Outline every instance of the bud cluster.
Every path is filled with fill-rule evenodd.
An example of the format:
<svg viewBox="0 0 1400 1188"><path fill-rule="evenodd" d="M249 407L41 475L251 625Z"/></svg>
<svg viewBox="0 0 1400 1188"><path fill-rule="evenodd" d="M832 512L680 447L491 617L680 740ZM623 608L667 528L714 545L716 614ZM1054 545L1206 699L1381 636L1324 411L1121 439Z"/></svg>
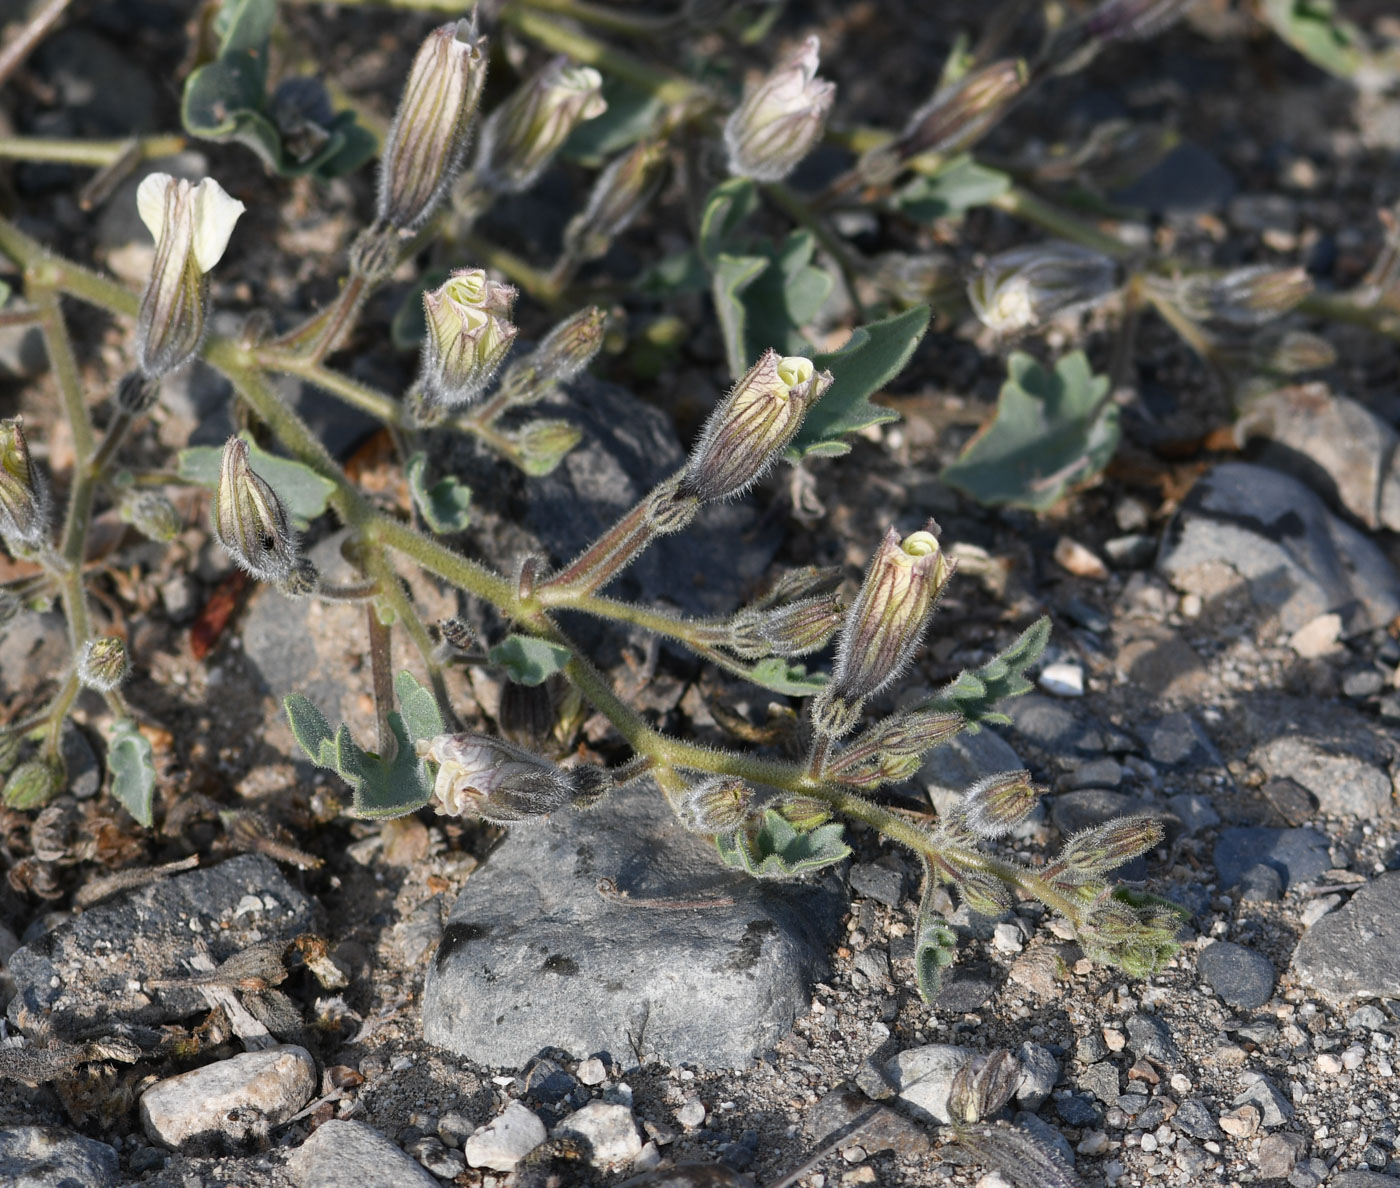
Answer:
<svg viewBox="0 0 1400 1188"><path fill-rule="evenodd" d="M870 727L828 761L825 774L843 783L859 787L874 787L907 779L917 773L925 754L950 740L967 727L966 719L954 711L916 709L888 717Z"/></svg>
<svg viewBox="0 0 1400 1188"><path fill-rule="evenodd" d="M438 812L447 815L473 815L494 823L508 824L545 816L567 805L590 807L609 787L612 779L598 767L583 767L566 770L525 749L484 734L458 733L419 740L414 747L419 757L438 765L434 788Z"/></svg>

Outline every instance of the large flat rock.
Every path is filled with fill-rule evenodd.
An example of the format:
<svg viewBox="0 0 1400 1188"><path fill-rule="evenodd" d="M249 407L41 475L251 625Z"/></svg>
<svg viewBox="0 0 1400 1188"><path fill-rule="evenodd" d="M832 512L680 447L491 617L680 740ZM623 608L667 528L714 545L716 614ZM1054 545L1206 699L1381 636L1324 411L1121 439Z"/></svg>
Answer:
<svg viewBox="0 0 1400 1188"><path fill-rule="evenodd" d="M1387 872L1358 891L1346 905L1322 917L1307 930L1294 952L1293 967L1299 979L1328 999L1339 1002L1359 998L1400 998L1400 872Z"/></svg>

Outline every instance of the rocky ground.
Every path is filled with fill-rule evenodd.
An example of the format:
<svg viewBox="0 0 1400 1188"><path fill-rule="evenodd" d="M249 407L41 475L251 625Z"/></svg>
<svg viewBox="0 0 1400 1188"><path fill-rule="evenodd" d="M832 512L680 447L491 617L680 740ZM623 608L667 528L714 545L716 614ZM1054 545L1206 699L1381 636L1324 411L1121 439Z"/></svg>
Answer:
<svg viewBox="0 0 1400 1188"><path fill-rule="evenodd" d="M1022 1067L1005 1119L1060 1155L1086 1185L1270 1185L1393 1188L1399 1182L1400 740L1400 489L1396 347L1354 328L1324 327L1341 361L1318 382L1278 391L1235 428L1204 371L1158 326L1146 326L1126 444L1108 476L1043 517L978 509L936 479L987 412L1001 373L995 344L970 325L939 325L886 398L903 419L701 521L682 543L630 571L621 595L704 611L733 607L774 567L847 563L853 582L884 526L937 516L961 569L902 697L913 698L986 659L1041 613L1056 624L1037 690L1009 706L1012 723L937 750L895 803L929 815L986 772L1027 766L1049 793L1007 850L1035 863L1083 826L1134 810L1161 816L1167 843L1123 873L1189 909L1188 939L1168 970L1141 981L1093 965L1034 903L990 920L945 904L963 944L939 1001L922 1005L911 976L916 864L853 828L854 858L824 879L789 887L736 880L640 792L512 834L425 814L381 825L344 816L345 788L301 760L277 705L298 690L366 737L373 723L360 612L247 588L209 541L199 496L183 505L189 527L168 550L126 544L102 580L137 661L129 697L160 729L160 828L148 836L106 799L94 746L101 704L83 705L66 742L71 788L37 817L3 816L0 973L0 1182L50 1186L613 1185L675 1163L705 1165L643 1182L695 1188L781 1181L873 1107L797 1185L1002 1184L992 1167L959 1162L945 1123L951 1076L973 1056L1008 1048ZM1065 85L1070 120L1170 111L1190 150L1134 197L1160 244L1211 261L1304 260L1321 286L1353 284L1380 242L1376 208L1400 196L1400 99L1327 81L1276 44L1215 43L1188 29L1115 67L1142 76L1126 93L1107 68ZM476 520L461 545L507 565L522 547L566 557L683 456L682 439L719 388L716 339L702 326L684 354L651 380L580 384L567 409L587 435L558 473L535 483L465 448L455 462L477 493ZM184 42L179 14L154 4L140 35L100 10L41 47L5 117L25 132L94 136L171 126L172 101L135 62L165 62ZM366 181L314 188L253 178L263 248L232 261L215 294L229 329L262 302L293 315L330 292ZM625 694L665 728L712 742L759 733L776 701L638 637L596 632L589 643ZM139 284L150 261L127 188L90 213L72 198L84 175L66 167L18 166L5 190L34 234ZM341 12L314 38L307 9L291 19L309 43L369 49L328 53L350 89L384 110L407 51L394 16ZM232 424L226 387L198 366L168 388L132 450L153 464L176 445L221 441ZM15 379L0 406L22 410L55 474L71 462L41 344L0 327L0 369ZM0 697L27 705L62 662L62 620L28 614L0 642ZM309 390L291 395L364 485L392 501L403 494L361 423ZM813 6L851 49L836 74L870 120L881 99L858 65L890 38L881 22ZM514 712L495 674L455 671L454 707L465 723L493 727ZM907 81L948 36L913 5L887 83ZM368 333L337 364L391 388L412 370ZM121 327L85 326L82 365L94 386L122 370ZM192 173L252 171L241 150L201 147L176 165ZM989 251L1025 236L1009 219L975 214L968 241ZM476 611L421 580L412 590L428 619ZM1015 126L1031 147L1065 132L1038 110ZM610 754L617 737L595 716L578 733L585 747ZM1108 346L1094 323L1052 329L1051 349L1082 331L1092 353ZM311 533L323 567L339 556L333 525Z"/></svg>

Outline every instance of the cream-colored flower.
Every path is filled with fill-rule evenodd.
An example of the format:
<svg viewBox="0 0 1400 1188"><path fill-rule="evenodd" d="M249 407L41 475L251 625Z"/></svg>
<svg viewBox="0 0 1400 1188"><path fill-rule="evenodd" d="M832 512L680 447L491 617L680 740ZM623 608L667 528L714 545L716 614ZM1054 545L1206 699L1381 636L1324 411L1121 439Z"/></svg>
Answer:
<svg viewBox="0 0 1400 1188"><path fill-rule="evenodd" d="M602 76L591 67L573 65L564 57L556 58L514 92L502 106L493 111L483 127L475 168L475 181L498 193L522 192L530 187L579 124L602 114L608 109L602 94Z"/></svg>
<svg viewBox="0 0 1400 1188"><path fill-rule="evenodd" d="M807 38L800 49L750 91L725 123L724 136L731 174L769 182L780 180L790 173L820 138L835 95L835 84L815 77L819 62L819 40L814 36Z"/></svg>
<svg viewBox="0 0 1400 1188"><path fill-rule="evenodd" d="M443 285L424 294L426 330L420 383L424 399L430 405L451 407L469 402L485 389L506 355L518 330L508 319L517 292L513 287L491 280L482 268L455 271Z"/></svg>

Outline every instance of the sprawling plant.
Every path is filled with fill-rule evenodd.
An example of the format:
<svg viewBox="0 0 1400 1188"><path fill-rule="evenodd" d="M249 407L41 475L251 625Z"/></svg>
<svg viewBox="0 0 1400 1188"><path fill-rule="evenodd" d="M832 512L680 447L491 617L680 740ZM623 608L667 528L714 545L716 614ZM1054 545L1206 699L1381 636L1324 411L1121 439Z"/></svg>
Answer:
<svg viewBox="0 0 1400 1188"><path fill-rule="evenodd" d="M210 333L210 274L238 244L243 205L212 178L144 177L136 201L156 249L142 294L69 260L0 219L0 250L22 270L24 302L6 314L42 326L75 452L61 524L18 417L0 424L0 530L12 554L38 567L2 592L4 610L59 601L67 622L72 660L53 699L3 734L7 805L36 809L65 787L59 732L81 688L98 691L112 714L107 751L112 793L142 824L152 824L156 768L122 693L126 646L95 618L85 557L95 507L110 504L150 538L169 541L179 521L160 484L199 483L211 489L211 531L242 571L293 596L364 603L379 735L361 742L297 694L284 703L298 743L353 789L353 814L384 819L427 807L504 824L596 802L616 786L652 780L685 828L714 838L718 860L760 878L799 876L846 858L845 822L859 821L918 855L924 874L915 959L920 992L932 996L956 939L933 905L946 885L974 910L996 914L1024 895L1066 918L1089 955L1142 976L1171 955L1180 915L1167 903L1109 882L1113 869L1159 844L1161 826L1145 816L1114 821L1073 838L1047 865L1034 869L988 848L1031 815L1040 794L1027 772L991 773L931 827L881 803L880 790L912 777L933 748L999 720L998 703L1024 692L1049 630L1042 619L992 660L918 704L883 714L955 572L936 525L885 533L849 606L839 598L840 571L804 568L777 576L764 595L724 616L692 618L610 597L608 584L658 538L684 532L705 505L745 496L773 466L847 452L846 436L894 416L869 398L904 368L931 318L927 300L948 301L948 262L934 252L869 260L835 230L846 206L918 222L989 204L1053 231L1057 238L986 258L966 291L976 314L998 333L1022 333L1066 312L1115 304L1124 312L1117 359L1128 358L1140 309L1155 308L1223 371L1238 377L1315 361L1323 347L1274 323L1310 297L1298 270L1259 268L1190 276L1035 196L971 155L979 140L1047 78L1082 66L1112 42L1149 35L1180 14L1185 0L1107 0L1080 20L1051 30L1037 56L992 61L958 51L932 94L895 132L827 127L838 100L810 36L741 89L705 82L591 36L589 25L659 51L714 14L692 3L672 18L554 0L505 2L495 19L556 53L482 114L491 38L474 16L434 28L416 54L381 152L374 213L352 244L338 297L303 323L274 333L264 316L237 337ZM588 268L659 194L669 162L694 151L698 137L729 172L704 198L689 248L652 265L635 284L653 298L709 292L733 380L679 468L565 565L525 556L507 573L459 550L471 494L455 475L426 476L434 435L467 433L530 475L546 474L578 443L579 430L534 408L578 378L603 345L608 317L589 298ZM267 79L272 0L224 0L213 26L218 47L188 80L183 111L190 134L245 144L278 173L329 176L358 167L368 156L364 130L317 91ZM701 746L651 727L558 625L561 610L642 628L755 685L805 701L802 758ZM1103 467L1118 437L1113 385L1076 352L1049 368L1013 353L997 417L947 477L984 500L1042 507ZM453 732L442 664L477 643L458 619L441 624L439 644L401 581L409 566L494 608L507 628L488 656L523 686L560 677L610 720L632 753L612 766L567 766L486 734ZM223 374L276 453L245 432L218 449L184 449L175 470L139 477L121 454L129 429L159 401L162 382L198 357ZM291 374L377 418L391 430L413 496L409 516L382 509L355 483L269 381ZM544 269L507 253L473 231L495 201L527 189L585 131L595 157L610 156ZM408 260L423 280L393 331L422 351L416 380L402 392L380 392L329 366L376 291ZM131 370L114 384L100 433L73 353L64 299L101 307L131 324ZM297 528L329 512L346 530L357 579L332 584L307 557ZM861 322L837 351L818 352L805 336L840 276ZM1372 289L1320 303L1316 310L1396 332L1384 262ZM854 150L850 166L815 194L793 190L785 180L823 137ZM43 150L120 171L171 147L167 137L116 146ZM558 322L529 350L517 349L516 305L525 300L552 310ZM389 632L403 631L418 649L427 682L388 671ZM754 230L761 203L796 225L776 242ZM835 641L829 674L806 664Z"/></svg>

